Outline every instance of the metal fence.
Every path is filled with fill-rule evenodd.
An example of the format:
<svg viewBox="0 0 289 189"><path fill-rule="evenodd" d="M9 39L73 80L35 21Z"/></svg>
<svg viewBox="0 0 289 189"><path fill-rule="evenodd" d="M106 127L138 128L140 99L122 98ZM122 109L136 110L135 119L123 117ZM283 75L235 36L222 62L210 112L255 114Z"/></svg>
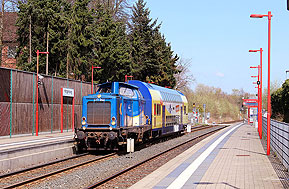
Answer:
<svg viewBox="0 0 289 189"><path fill-rule="evenodd" d="M274 120L271 119L270 134L271 135L270 140L270 145L272 149L277 155L278 157L286 168L289 169L289 124L287 123L281 122ZM267 137L267 118L263 117L262 121L262 125L263 135Z"/></svg>
<svg viewBox="0 0 289 189"><path fill-rule="evenodd" d="M23 134L30 134L34 135L35 131L36 115L35 117L36 109L36 73L26 72L12 69L0 68L0 136L9 136ZM74 122L76 127L80 125L81 115L82 97L91 93L91 84L69 79L65 79L46 75L41 75L45 78L43 78L38 90L39 94L38 102L39 114L39 132L54 132L60 130L61 120L61 88L70 88L74 89L75 99L75 110L74 115L72 115L72 100L70 99L64 99L63 112L63 127L65 131L71 130L72 126L72 116L74 117Z"/></svg>

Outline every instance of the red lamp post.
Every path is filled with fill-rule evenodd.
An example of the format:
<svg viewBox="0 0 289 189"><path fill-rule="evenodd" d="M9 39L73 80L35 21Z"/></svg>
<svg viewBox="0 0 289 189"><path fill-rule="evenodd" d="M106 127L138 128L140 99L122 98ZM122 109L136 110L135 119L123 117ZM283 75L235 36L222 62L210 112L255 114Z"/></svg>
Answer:
<svg viewBox="0 0 289 189"><path fill-rule="evenodd" d="M91 89L91 94L93 94L93 70L96 69L100 69L102 67L96 67L92 66L92 76Z"/></svg>
<svg viewBox="0 0 289 189"><path fill-rule="evenodd" d="M249 50L249 52L260 52L260 65L259 65L256 67L249 67L252 68L258 68L258 81L260 82L257 82L258 88L258 101L259 99L258 106L258 128L260 139L262 139L262 83L263 85L262 80L262 53L263 51L261 47L259 50Z"/></svg>
<svg viewBox="0 0 289 189"><path fill-rule="evenodd" d="M129 75L125 75L125 82L128 82L128 78L133 78L133 76Z"/></svg>
<svg viewBox="0 0 289 189"><path fill-rule="evenodd" d="M252 18L259 18L268 17L268 91L267 102L268 100L267 109L267 155L270 155L270 126L271 108L271 104L270 87L270 56L271 38L271 19L273 15L272 16L271 11L268 11L268 15L252 14L249 16Z"/></svg>
<svg viewBox="0 0 289 189"><path fill-rule="evenodd" d="M36 136L38 136L38 131L39 125L38 126L39 121L38 120L39 116L38 118L39 113L38 108L38 94L39 86L38 81L39 75L38 77L39 71L39 54L49 54L49 52L39 52L39 50L37 50L37 68L36 83Z"/></svg>

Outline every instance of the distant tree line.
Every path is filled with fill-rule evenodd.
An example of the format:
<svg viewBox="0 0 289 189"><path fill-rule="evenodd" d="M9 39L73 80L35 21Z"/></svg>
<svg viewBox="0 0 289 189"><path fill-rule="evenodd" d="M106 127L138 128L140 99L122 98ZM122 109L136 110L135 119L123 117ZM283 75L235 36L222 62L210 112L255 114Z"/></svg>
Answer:
<svg viewBox="0 0 289 189"><path fill-rule="evenodd" d="M272 114L272 118L275 119L289 123L289 79L287 79L282 85L282 87L278 89L274 92L271 95L271 102Z"/></svg>
<svg viewBox="0 0 289 189"><path fill-rule="evenodd" d="M172 51L170 43L167 43L165 37L160 31L161 24L157 24L157 20L150 19L150 12L143 0L138 0L130 9L126 0L76 0L72 1L66 0L28 0L18 3L18 40L19 44L17 52L17 64L18 68L29 71L36 71L36 50L45 51L49 51L49 56L41 55L39 69L41 74L46 72L46 64L47 58L49 63L48 70L48 74L87 81L91 81L91 66L98 66L102 69L96 69L94 73L94 79L97 82L116 81L124 81L125 75L132 75L134 79L149 82L153 82L161 86L176 87L176 81L175 75L181 72L177 67L178 56Z"/></svg>
<svg viewBox="0 0 289 189"><path fill-rule="evenodd" d="M189 103L189 112L193 111L193 102L195 105L196 109L198 109L200 114L204 113L203 104L206 104L206 112L210 112L211 117L209 121L211 122L215 121L216 122L222 122L226 121L239 120L240 116L245 117L247 116L246 112L242 107L242 102L243 102L242 98L249 98L250 94L246 92L242 89L232 89L232 93L228 94L222 91L222 89L208 86L202 84L198 84L194 91L190 90L186 90L185 93L188 99Z"/></svg>

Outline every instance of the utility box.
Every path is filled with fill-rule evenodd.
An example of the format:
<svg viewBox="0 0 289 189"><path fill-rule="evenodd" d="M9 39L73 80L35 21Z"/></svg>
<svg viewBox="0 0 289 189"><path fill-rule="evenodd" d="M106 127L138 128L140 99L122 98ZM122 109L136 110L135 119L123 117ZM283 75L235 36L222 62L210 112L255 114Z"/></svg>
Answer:
<svg viewBox="0 0 289 189"><path fill-rule="evenodd" d="M134 152L134 139L129 138L128 140L127 138L127 152Z"/></svg>
<svg viewBox="0 0 289 189"><path fill-rule="evenodd" d="M191 132L191 125L187 125L187 131L188 133Z"/></svg>

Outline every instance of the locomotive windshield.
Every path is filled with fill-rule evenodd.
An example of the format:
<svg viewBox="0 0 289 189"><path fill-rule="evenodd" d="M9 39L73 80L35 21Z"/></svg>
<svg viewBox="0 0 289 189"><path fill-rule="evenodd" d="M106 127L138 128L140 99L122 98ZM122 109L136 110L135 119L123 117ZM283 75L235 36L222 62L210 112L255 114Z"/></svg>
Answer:
<svg viewBox="0 0 289 189"><path fill-rule="evenodd" d="M134 97L135 94L133 90L129 88L125 87L120 87L119 92L119 94L125 96L130 97Z"/></svg>
<svg viewBox="0 0 289 189"><path fill-rule="evenodd" d="M111 93L111 89L112 87L111 83L107 83L109 84L104 84L99 86L99 88L97 92L100 93Z"/></svg>

